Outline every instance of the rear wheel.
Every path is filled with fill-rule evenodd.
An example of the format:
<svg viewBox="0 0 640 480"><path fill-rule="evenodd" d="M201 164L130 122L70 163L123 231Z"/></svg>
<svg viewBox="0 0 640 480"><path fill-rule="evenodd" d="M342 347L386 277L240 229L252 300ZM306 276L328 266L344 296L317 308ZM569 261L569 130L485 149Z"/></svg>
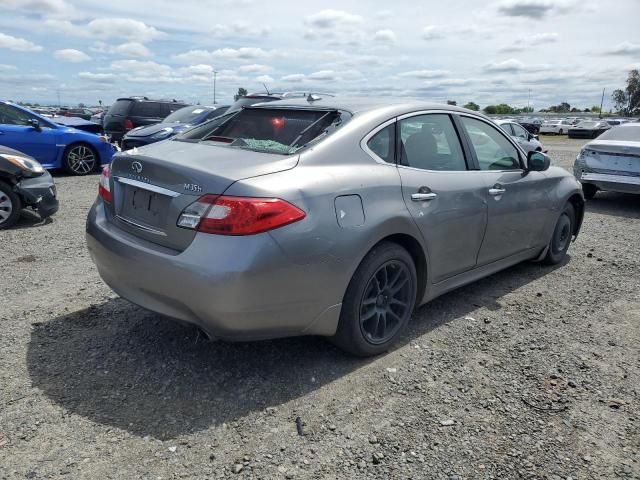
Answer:
<svg viewBox="0 0 640 480"><path fill-rule="evenodd" d="M563 135L564 133L563 129L560 129L558 133L560 134L558 135Z"/></svg>
<svg viewBox="0 0 640 480"><path fill-rule="evenodd" d="M573 235L575 220L575 212L571 203L567 203L557 221L552 237L548 246L548 250L543 262L549 265L554 265L560 263L564 258L569 247Z"/></svg>
<svg viewBox="0 0 640 480"><path fill-rule="evenodd" d="M71 145L65 150L63 158L64 167L67 172L73 175L77 175L81 176L86 175L96 170L98 165L98 156L95 150L90 146L86 144L74 144L76 145Z"/></svg>
<svg viewBox="0 0 640 480"><path fill-rule="evenodd" d="M0 182L0 229L8 228L14 225L18 220L20 215L20 211L22 207L20 198L15 193L9 185L1 181Z"/></svg>
<svg viewBox="0 0 640 480"><path fill-rule="evenodd" d="M406 250L395 243L383 242L374 248L364 259L356 271L347 289L343 302L338 329L335 336L331 340L342 349L357 356L371 356L385 352L393 345L408 322L414 309L416 300L417 278L416 269L412 258Z"/></svg>
<svg viewBox="0 0 640 480"><path fill-rule="evenodd" d="M595 185L591 184L582 184L582 188L583 192L585 198L589 200L594 198L598 190L598 189Z"/></svg>

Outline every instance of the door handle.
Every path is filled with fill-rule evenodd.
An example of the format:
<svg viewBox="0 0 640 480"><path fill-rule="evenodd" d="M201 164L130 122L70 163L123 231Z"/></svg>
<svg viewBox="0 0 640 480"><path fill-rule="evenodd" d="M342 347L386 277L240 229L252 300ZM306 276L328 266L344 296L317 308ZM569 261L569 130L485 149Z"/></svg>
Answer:
<svg viewBox="0 0 640 480"><path fill-rule="evenodd" d="M411 199L414 201L429 201L435 199L437 196L437 194L432 192L430 193L415 193L411 195Z"/></svg>
<svg viewBox="0 0 640 480"><path fill-rule="evenodd" d="M494 187L492 188L490 188L489 191L488 191L491 196L499 196L505 193L507 189Z"/></svg>

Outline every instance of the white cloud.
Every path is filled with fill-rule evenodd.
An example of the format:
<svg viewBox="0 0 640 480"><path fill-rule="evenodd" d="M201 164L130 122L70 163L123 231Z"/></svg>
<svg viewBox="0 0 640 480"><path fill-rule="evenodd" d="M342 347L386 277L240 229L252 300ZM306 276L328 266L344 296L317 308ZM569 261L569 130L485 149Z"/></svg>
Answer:
<svg viewBox="0 0 640 480"><path fill-rule="evenodd" d="M245 73L265 73L269 72L273 70L273 68L269 66L260 64L249 64L247 65L243 65L238 67L238 71Z"/></svg>
<svg viewBox="0 0 640 480"><path fill-rule="evenodd" d="M432 40L442 38L444 35L440 27L434 25L430 25L423 28L422 38L426 40Z"/></svg>
<svg viewBox="0 0 640 480"><path fill-rule="evenodd" d="M321 81L331 81L336 80L336 73L331 70L323 70L321 71L317 71L307 76L308 80Z"/></svg>
<svg viewBox="0 0 640 480"><path fill-rule="evenodd" d="M0 48L5 48L16 51L33 52L41 51L43 47L37 45L32 42L25 39L11 36L6 34L0 33Z"/></svg>
<svg viewBox="0 0 640 480"><path fill-rule="evenodd" d="M118 77L115 74L109 73L80 72L77 76L79 78L90 82L101 83L114 83Z"/></svg>
<svg viewBox="0 0 640 480"><path fill-rule="evenodd" d="M290 74L282 77L281 79L283 82L298 83L303 82L306 76L303 74Z"/></svg>
<svg viewBox="0 0 640 480"><path fill-rule="evenodd" d="M227 24L215 24L210 31L211 35L217 38L225 38L238 36L249 37L256 37L269 35L272 30L270 26L264 25L257 26L241 20L238 20Z"/></svg>
<svg viewBox="0 0 640 480"><path fill-rule="evenodd" d="M115 53L125 56L134 57L150 57L152 54L150 50L146 46L141 43L135 42L128 42L115 47L114 52Z"/></svg>
<svg viewBox="0 0 640 480"><path fill-rule="evenodd" d="M531 49L539 45L548 44L557 42L559 35L558 33L538 33L540 34L535 34L529 37L522 37L499 49L499 52L517 52Z"/></svg>
<svg viewBox="0 0 640 480"><path fill-rule="evenodd" d="M173 58L177 61L185 63L214 63L221 60L230 61L247 61L272 57L273 53L257 47L241 47L236 49L232 48L223 48L212 51L202 50L193 50L176 55Z"/></svg>
<svg viewBox="0 0 640 480"><path fill-rule="evenodd" d="M615 46L615 47L608 51L608 53L618 55L631 55L640 54L640 44L636 44L626 41Z"/></svg>
<svg viewBox="0 0 640 480"><path fill-rule="evenodd" d="M306 23L316 28L325 29L331 29L341 25L351 25L358 24L363 22L363 18L359 15L352 14L341 10L326 9L305 18Z"/></svg>
<svg viewBox="0 0 640 480"><path fill-rule="evenodd" d="M69 17L75 15L75 9L71 4L64 0L0 0L0 9L15 10L22 10L31 14L35 14L51 16L58 16Z"/></svg>
<svg viewBox="0 0 640 480"><path fill-rule="evenodd" d="M143 22L129 18L100 18L90 21L87 25L79 24L75 24L67 20L63 20L49 19L44 22L46 27L63 33L70 36L107 39L114 38L131 42L145 43L163 37L165 33L156 29L155 27L147 25Z"/></svg>
<svg viewBox="0 0 640 480"><path fill-rule="evenodd" d="M268 75L263 75L256 77L255 81L262 83L270 83L274 82L274 78Z"/></svg>
<svg viewBox="0 0 640 480"><path fill-rule="evenodd" d="M56 59L68 62L74 63L78 63L87 61L91 59L87 54L81 51L74 49L63 49L59 50L56 50L53 55Z"/></svg>
<svg viewBox="0 0 640 480"><path fill-rule="evenodd" d="M388 43L394 43L396 40L396 36L394 32L392 30L388 29L382 29L384 30L379 30L375 32L374 36L374 40L379 42Z"/></svg>
<svg viewBox="0 0 640 480"><path fill-rule="evenodd" d="M498 73L505 72L519 72L525 70L525 65L521 62L515 59L510 59L500 62L496 62L488 63L483 66L483 69L488 72Z"/></svg>
<svg viewBox="0 0 640 480"><path fill-rule="evenodd" d="M13 71L17 69L17 67L13 65L5 64L0 64L0 72Z"/></svg>
<svg viewBox="0 0 640 480"><path fill-rule="evenodd" d="M427 79L442 78L448 75L450 72L446 70L412 70L414 71L409 71L401 73L397 76L404 77L420 79Z"/></svg>

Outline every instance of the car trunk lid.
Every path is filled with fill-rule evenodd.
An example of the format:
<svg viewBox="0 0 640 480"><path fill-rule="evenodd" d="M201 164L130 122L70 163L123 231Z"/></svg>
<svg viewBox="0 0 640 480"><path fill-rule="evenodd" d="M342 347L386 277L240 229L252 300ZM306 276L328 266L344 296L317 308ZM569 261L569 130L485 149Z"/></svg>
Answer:
<svg viewBox="0 0 640 480"><path fill-rule="evenodd" d="M611 140L601 140L603 141L591 142L585 146L583 155L587 166L595 172L620 175L625 175L640 176L640 142L623 142Z"/></svg>
<svg viewBox="0 0 640 480"><path fill-rule="evenodd" d="M178 227L177 220L184 209L204 194L221 195L234 181L295 168L299 155L286 156L220 146L177 141L168 141L124 152L115 156L111 165L111 185L113 202L108 206L109 216L119 227L140 238L178 251L184 250L194 238L195 231Z"/></svg>

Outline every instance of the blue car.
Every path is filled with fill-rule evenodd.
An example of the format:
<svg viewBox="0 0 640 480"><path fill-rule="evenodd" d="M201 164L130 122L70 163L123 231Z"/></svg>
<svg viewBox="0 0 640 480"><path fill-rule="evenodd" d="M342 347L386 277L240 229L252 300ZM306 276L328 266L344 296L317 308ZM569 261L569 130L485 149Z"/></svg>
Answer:
<svg viewBox="0 0 640 480"><path fill-rule="evenodd" d="M229 109L230 105L202 106L197 105L195 106L187 106L175 111L169 115L161 122L153 125L143 126L131 130L122 138L122 149L125 150L146 145L167 139L192 127L219 116L223 114Z"/></svg>
<svg viewBox="0 0 640 480"><path fill-rule="evenodd" d="M84 175L98 170L99 166L109 163L114 152L113 146L107 141L106 137L90 133L56 123L27 109L9 102L0 101L0 144L20 151L34 158L46 169L53 169L64 168L69 174Z"/></svg>

